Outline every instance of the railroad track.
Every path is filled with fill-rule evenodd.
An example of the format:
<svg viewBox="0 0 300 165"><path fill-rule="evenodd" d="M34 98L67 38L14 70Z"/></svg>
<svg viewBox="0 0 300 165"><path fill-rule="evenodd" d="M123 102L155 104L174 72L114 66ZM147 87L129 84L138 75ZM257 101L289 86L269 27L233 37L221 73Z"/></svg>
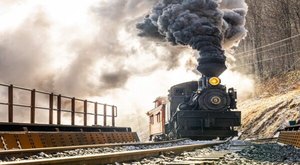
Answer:
<svg viewBox="0 0 300 165"><path fill-rule="evenodd" d="M6 156L8 155L12 156L13 155L18 157L40 152L47 153L62 152L62 151L78 149L99 148L117 147L130 146L134 147L141 146L153 146L148 149L141 149L128 151L124 151L108 153L101 153L84 155L76 156L71 156L50 158L46 158L33 160L26 160L14 161L2 162L0 163L5 165L16 164L28 164L32 165L37 164L106 164L118 162L122 162L138 160L148 157L155 157L160 155L169 154L176 154L181 153L185 151L191 151L197 149L210 147L221 144L227 141L220 141L202 142L201 144L189 143L183 143L184 140L179 140L162 142L148 143L140 143L118 144L114 144L96 145L64 147L58 147L39 149L16 150L0 151L0 157ZM171 143L179 143L175 145L177 146L165 145Z"/></svg>
<svg viewBox="0 0 300 165"><path fill-rule="evenodd" d="M38 148L26 149L22 149L4 150L0 151L0 159L2 156L2 158L6 156L15 157L17 158L20 157L28 156L40 153L42 152L48 154L54 153L67 151L72 150L80 149L97 148L103 148L107 147L110 148L124 146L141 146L146 145L144 146L151 145L157 145L171 143L175 143L183 141L189 139L177 139L179 140L175 140L160 142L156 142L138 143L140 142L132 143L124 143L108 144L104 144L84 145L71 146L55 147Z"/></svg>

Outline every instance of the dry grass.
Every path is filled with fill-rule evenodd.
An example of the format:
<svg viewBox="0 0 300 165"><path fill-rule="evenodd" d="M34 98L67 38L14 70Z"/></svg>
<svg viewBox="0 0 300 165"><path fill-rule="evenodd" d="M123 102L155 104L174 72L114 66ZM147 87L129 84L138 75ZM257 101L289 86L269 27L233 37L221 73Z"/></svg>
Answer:
<svg viewBox="0 0 300 165"><path fill-rule="evenodd" d="M286 93L293 90L300 89L300 71L292 71L287 73L279 75L276 77L270 78L272 79L265 80L257 84L255 88L255 95L258 96L263 97L267 97L279 95Z"/></svg>

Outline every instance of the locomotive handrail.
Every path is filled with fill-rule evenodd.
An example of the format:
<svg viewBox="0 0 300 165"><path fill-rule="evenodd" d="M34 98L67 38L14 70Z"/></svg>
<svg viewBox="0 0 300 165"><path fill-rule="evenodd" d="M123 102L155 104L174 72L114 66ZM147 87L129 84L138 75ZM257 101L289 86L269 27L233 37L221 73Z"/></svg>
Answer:
<svg viewBox="0 0 300 165"><path fill-rule="evenodd" d="M75 125L75 114L79 114L83 115L84 126L88 125L87 124L87 116L94 115L94 125L98 125L98 118L99 116L103 117L103 125L107 127L107 117L110 117L112 126L115 126L115 117L117 117L117 106L108 104L100 103L93 101L86 100L78 98L56 94L49 92L17 86L0 83L0 86L8 88L7 102L1 102L0 100L0 105L4 105L8 106L8 122L13 123L14 119L13 113L14 111L14 107L30 108L30 123L34 124L35 122L36 109L41 110L49 110L49 124L53 124L53 111L57 111L57 124L60 125L61 123L61 116L62 118L61 112L71 113L71 125ZM28 105L24 104L16 103L14 101L15 98L14 89L30 92L30 98L30 102ZM36 93L42 94L44 95L48 95L48 101L43 98L43 102L49 102L48 107L38 106L36 104L37 99L36 98ZM88 109L88 104L93 104L94 112L88 112L89 108ZM102 106L102 112L104 113L98 113L100 109L98 109L98 105ZM81 106L76 106L76 101L82 102ZM70 106L70 108L66 109L61 106L66 105ZM107 114L107 110L111 109L111 114Z"/></svg>

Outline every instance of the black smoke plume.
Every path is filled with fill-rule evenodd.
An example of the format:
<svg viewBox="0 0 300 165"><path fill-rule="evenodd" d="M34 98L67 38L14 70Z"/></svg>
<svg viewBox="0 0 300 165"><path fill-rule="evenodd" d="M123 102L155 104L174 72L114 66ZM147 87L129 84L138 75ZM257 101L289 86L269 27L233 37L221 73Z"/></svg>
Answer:
<svg viewBox="0 0 300 165"><path fill-rule="evenodd" d="M199 63L198 70L207 76L218 75L226 69L225 64L224 48L230 48L238 43L241 39L245 37L247 32L244 26L245 24L245 18L247 11L247 6L243 0L239 2L232 0L216 1L218 0L160 0L153 8L150 14L147 15L142 22L137 24L137 27L140 31L139 36L155 38L166 40L175 45L188 45L200 52L200 57L198 60ZM215 70L214 73L205 72L201 67L205 67L205 70L210 70L214 68L220 68ZM216 66L203 66L209 63L214 63Z"/></svg>

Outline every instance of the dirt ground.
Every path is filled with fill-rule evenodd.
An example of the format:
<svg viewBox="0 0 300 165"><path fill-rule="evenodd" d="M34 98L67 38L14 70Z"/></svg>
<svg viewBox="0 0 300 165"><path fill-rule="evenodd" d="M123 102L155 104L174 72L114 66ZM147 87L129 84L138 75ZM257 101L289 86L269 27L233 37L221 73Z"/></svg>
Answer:
<svg viewBox="0 0 300 165"><path fill-rule="evenodd" d="M300 119L300 88L296 88L290 91L283 94L278 94L273 96L265 97L253 98L242 102L238 105L238 109L242 112L242 127L240 128L241 134L241 139L254 138L264 138L273 137L276 133L278 129L283 128L288 125L288 121L293 120Z"/></svg>

